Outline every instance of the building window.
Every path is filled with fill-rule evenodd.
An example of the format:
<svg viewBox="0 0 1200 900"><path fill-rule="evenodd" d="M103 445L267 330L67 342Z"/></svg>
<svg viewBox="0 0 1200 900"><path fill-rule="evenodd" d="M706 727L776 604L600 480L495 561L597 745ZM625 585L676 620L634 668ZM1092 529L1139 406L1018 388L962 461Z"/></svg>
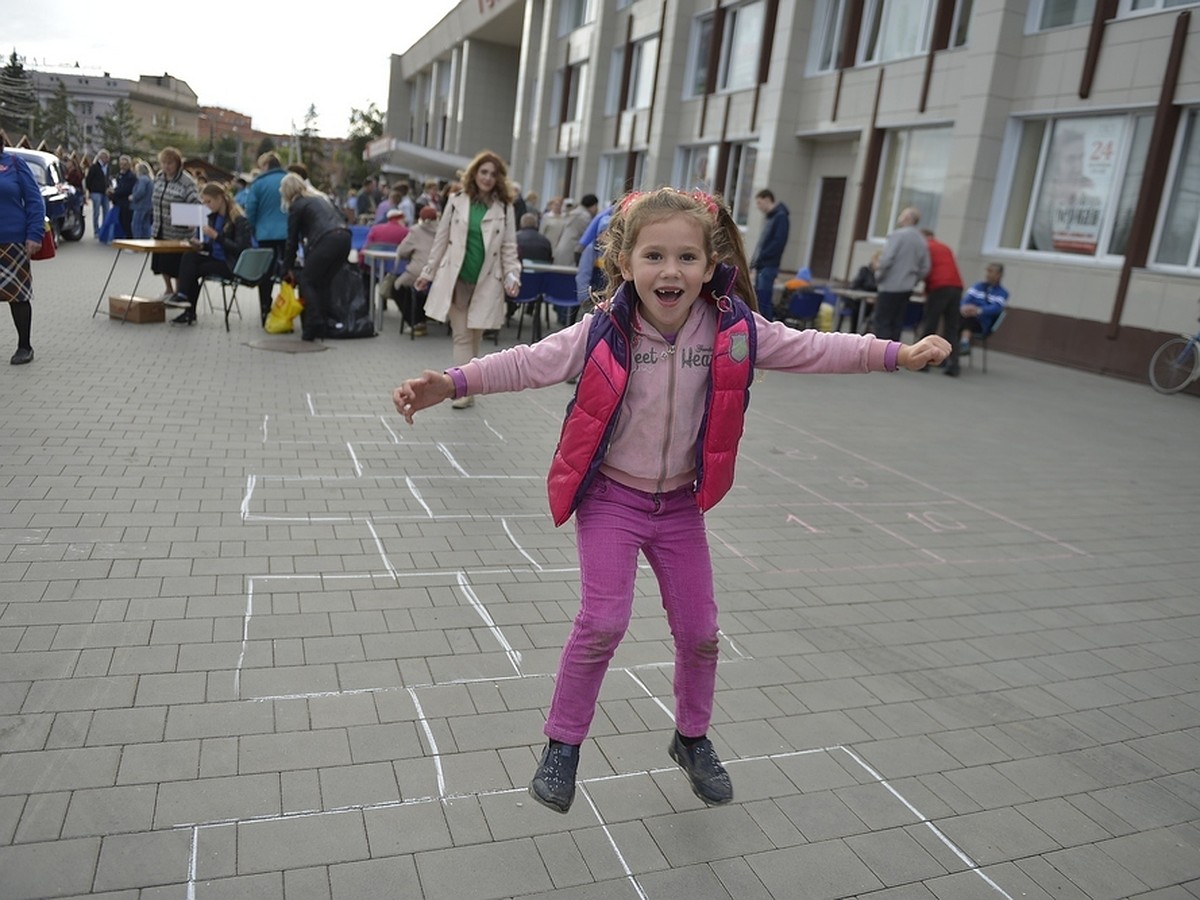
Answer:
<svg viewBox="0 0 1200 900"><path fill-rule="evenodd" d="M1200 269L1200 134L1200 112L1192 110L1187 116L1168 194L1165 213L1158 229L1155 252L1152 257L1158 264Z"/></svg>
<svg viewBox="0 0 1200 900"><path fill-rule="evenodd" d="M740 226L747 225L751 208L753 204L753 193L757 154L757 147L751 144L732 144L730 155L724 192L735 222Z"/></svg>
<svg viewBox="0 0 1200 900"><path fill-rule="evenodd" d="M569 161L567 157L547 158L544 170L543 196L547 198L573 196L574 184L564 184L568 170Z"/></svg>
<svg viewBox="0 0 1200 900"><path fill-rule="evenodd" d="M829 72L837 68L840 49L842 43L844 22L847 8L847 0L819 0L816 7L812 35L812 42L809 53L809 73Z"/></svg>
<svg viewBox="0 0 1200 900"><path fill-rule="evenodd" d="M632 60L630 67L630 79L625 97L619 97L624 65L625 46L619 47L614 51L609 76L606 109L607 114L611 115L627 109L648 109L652 98L658 51L659 39L657 35L631 44Z"/></svg>
<svg viewBox="0 0 1200 900"><path fill-rule="evenodd" d="M592 21L594 17L593 0L564 0L560 8L559 32L561 36L566 34Z"/></svg>
<svg viewBox="0 0 1200 900"><path fill-rule="evenodd" d="M1007 207L998 243L1001 247L1040 252L1095 257L1123 255L1142 178L1152 123L1151 114L1123 114L1025 121L1019 124Z"/></svg>
<svg viewBox="0 0 1200 900"><path fill-rule="evenodd" d="M693 21L691 41L688 58L688 76L685 83L685 97L697 97L705 95L707 86L708 64L712 44L714 25L714 17L711 13L697 18Z"/></svg>
<svg viewBox="0 0 1200 900"><path fill-rule="evenodd" d="M754 0L752 2L730 8L726 16L718 83L719 89L733 91L754 87L757 81L765 18L765 0Z"/></svg>
<svg viewBox="0 0 1200 900"><path fill-rule="evenodd" d="M713 192L716 181L715 171L717 164L718 147L714 144L681 148L681 177L676 181L685 189L699 189L709 192Z"/></svg>
<svg viewBox="0 0 1200 900"><path fill-rule="evenodd" d="M1162 11L1168 9L1196 4L1198 0L1120 0L1118 11L1118 16L1123 16Z"/></svg>
<svg viewBox="0 0 1200 900"><path fill-rule="evenodd" d="M1034 0L1029 9L1030 19L1027 30L1032 32L1060 27L1080 25L1092 21L1096 0Z"/></svg>
<svg viewBox="0 0 1200 900"><path fill-rule="evenodd" d="M973 0L957 0L950 38L950 47L961 47L967 44L969 33L969 26L973 9Z"/></svg>
<svg viewBox="0 0 1200 900"><path fill-rule="evenodd" d="M889 131L887 135L876 194L872 233L876 237L884 237L892 230L901 211L909 206L920 210L922 226L935 229L950 156L952 129L947 127Z"/></svg>
<svg viewBox="0 0 1200 900"><path fill-rule="evenodd" d="M862 62L881 62L918 55L927 51L935 0L867 0L860 51Z"/></svg>
<svg viewBox="0 0 1200 900"><path fill-rule="evenodd" d="M602 207L610 201L617 200L626 193L625 180L628 158L627 151L602 155L600 159L600 177L597 191ZM644 189L645 151L634 152L632 179L629 190Z"/></svg>
<svg viewBox="0 0 1200 900"><path fill-rule="evenodd" d="M722 192L737 224L744 225L748 222L750 210L753 204L753 189L757 157L757 147L749 143L734 143L729 145L729 152L724 173ZM680 153L681 177L676 181L686 190L699 189L711 193L717 191L719 150L717 143L683 148Z"/></svg>
<svg viewBox="0 0 1200 900"><path fill-rule="evenodd" d="M552 91L550 113L550 125L555 126L567 122L575 122L580 120L582 112L581 100L588 71L587 62L581 62L564 67L556 72ZM563 99L564 89L566 93L566 104L564 110Z"/></svg>
<svg viewBox="0 0 1200 900"><path fill-rule="evenodd" d="M659 44L659 39L657 35L633 44L632 48L633 54L630 75L630 83L625 108L634 109L642 109L649 108L653 93Z"/></svg>

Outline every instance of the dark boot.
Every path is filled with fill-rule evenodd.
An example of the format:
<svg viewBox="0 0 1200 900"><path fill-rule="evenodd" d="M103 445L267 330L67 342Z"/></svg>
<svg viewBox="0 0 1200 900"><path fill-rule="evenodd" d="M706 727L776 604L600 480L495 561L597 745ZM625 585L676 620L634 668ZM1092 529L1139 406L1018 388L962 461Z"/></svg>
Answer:
<svg viewBox="0 0 1200 900"><path fill-rule="evenodd" d="M10 302L9 305L14 324L18 334L18 349L10 361L12 365L21 365L33 361L34 355L30 340L31 330L32 304L28 302Z"/></svg>
<svg viewBox="0 0 1200 900"><path fill-rule="evenodd" d="M544 750L542 760L529 786L529 792L535 800L553 810L564 814L570 810L575 794L576 773L579 757L579 746L550 741Z"/></svg>

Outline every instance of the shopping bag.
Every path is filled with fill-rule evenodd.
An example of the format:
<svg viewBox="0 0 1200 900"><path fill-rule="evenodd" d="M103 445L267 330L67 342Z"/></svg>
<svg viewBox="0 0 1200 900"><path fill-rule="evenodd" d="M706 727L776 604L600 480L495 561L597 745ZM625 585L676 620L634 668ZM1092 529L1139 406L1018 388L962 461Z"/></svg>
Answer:
<svg viewBox="0 0 1200 900"><path fill-rule="evenodd" d="M56 253L56 245L52 228L48 218L45 222L41 247L30 256L31 260L43 260L55 258Z"/></svg>
<svg viewBox="0 0 1200 900"><path fill-rule="evenodd" d="M304 307L293 285L286 281L280 284L280 290L273 302L264 327L268 333L277 334L289 333L293 331L293 320L303 312Z"/></svg>
<svg viewBox="0 0 1200 900"><path fill-rule="evenodd" d="M119 210L113 206L105 216L97 236L102 243L109 244L112 240L123 239L127 237L121 225L119 218Z"/></svg>

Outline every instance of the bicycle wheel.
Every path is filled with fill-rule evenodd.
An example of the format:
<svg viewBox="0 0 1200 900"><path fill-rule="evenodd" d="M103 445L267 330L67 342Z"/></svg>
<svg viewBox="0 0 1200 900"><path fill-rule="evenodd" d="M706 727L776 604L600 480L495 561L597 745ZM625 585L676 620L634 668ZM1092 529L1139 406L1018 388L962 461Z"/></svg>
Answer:
<svg viewBox="0 0 1200 900"><path fill-rule="evenodd" d="M1166 395L1180 391L1191 381L1197 365L1200 361L1200 356L1197 352L1197 345L1190 338L1178 337L1167 341L1156 350L1149 364L1149 380L1154 389Z"/></svg>

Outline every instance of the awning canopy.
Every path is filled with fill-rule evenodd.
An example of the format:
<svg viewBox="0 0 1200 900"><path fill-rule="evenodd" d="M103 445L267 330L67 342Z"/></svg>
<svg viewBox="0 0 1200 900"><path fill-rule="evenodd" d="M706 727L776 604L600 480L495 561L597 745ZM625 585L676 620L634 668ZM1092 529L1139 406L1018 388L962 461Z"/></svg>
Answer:
<svg viewBox="0 0 1200 900"><path fill-rule="evenodd" d="M370 142L364 154L366 160L379 162L383 171L391 173L405 173L456 179L469 163L470 158L394 138L386 137Z"/></svg>

